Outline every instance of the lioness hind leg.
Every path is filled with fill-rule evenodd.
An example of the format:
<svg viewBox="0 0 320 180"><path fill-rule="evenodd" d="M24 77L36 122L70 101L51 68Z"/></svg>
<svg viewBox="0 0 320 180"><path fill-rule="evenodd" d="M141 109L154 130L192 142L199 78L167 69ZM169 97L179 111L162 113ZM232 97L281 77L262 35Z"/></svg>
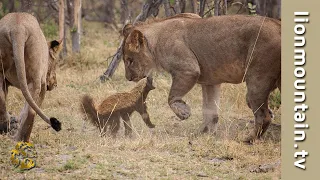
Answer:
<svg viewBox="0 0 320 180"><path fill-rule="evenodd" d="M27 102L26 102L24 107L20 114L20 125L17 132L14 137L15 140L18 141L23 141L27 142L29 141L34 122L34 120L36 113L29 105ZM28 84L29 90L30 94L31 92L32 97L39 107L41 105L45 95L46 90L46 86L44 85L41 86L41 89L33 84Z"/></svg>
<svg viewBox="0 0 320 180"><path fill-rule="evenodd" d="M6 103L7 87L5 83L4 77L0 76L0 133L5 133L9 131L9 117L6 108Z"/></svg>
<svg viewBox="0 0 320 180"><path fill-rule="evenodd" d="M172 85L170 90L169 97L168 101L169 105L175 114L182 120L188 119L191 114L190 109L190 108L182 99L193 87L197 81L199 76L199 72L194 72L188 71L190 72L179 73L179 75L176 71L176 74L172 75Z"/></svg>
<svg viewBox="0 0 320 180"><path fill-rule="evenodd" d="M203 114L203 122L201 126L200 127L200 133L207 133L205 132L215 133L217 129L218 115L218 110L220 102L220 84L216 85L202 85L203 103L203 110L202 108Z"/></svg>
<svg viewBox="0 0 320 180"><path fill-rule="evenodd" d="M270 80L268 81L264 81L264 83L259 83L259 84L252 82L247 82L247 86L248 92L247 97L248 103L254 114L255 118L255 125L254 130L252 130L250 134L245 140L246 142L250 142L250 143L256 139L257 138L261 138L261 136L265 133L269 126L272 120L269 108L268 107L268 98L274 84L275 83Z"/></svg>

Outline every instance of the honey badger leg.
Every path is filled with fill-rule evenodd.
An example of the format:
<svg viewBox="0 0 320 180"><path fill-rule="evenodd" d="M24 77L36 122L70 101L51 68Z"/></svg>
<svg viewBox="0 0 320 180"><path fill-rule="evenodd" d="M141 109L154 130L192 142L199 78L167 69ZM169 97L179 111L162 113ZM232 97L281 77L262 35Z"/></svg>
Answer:
<svg viewBox="0 0 320 180"><path fill-rule="evenodd" d="M120 113L116 113L113 115L114 117L109 119L111 120L110 124L111 122L110 128L112 137L115 138L116 138L117 133L120 128Z"/></svg>
<svg viewBox="0 0 320 180"><path fill-rule="evenodd" d="M125 136L129 136L129 138L132 134L132 128L130 120L130 117L131 113L123 113L122 115L121 113L121 118L122 118L124 122L125 132Z"/></svg>
<svg viewBox="0 0 320 180"><path fill-rule="evenodd" d="M211 132L216 132L218 119L218 110L220 102L220 84L216 85L202 85L203 103L203 110L202 108L203 114L203 122L200 128L200 133Z"/></svg>
<svg viewBox="0 0 320 180"><path fill-rule="evenodd" d="M147 111L147 107L145 103L143 103L143 105L141 107L137 108L137 111L141 116L146 125L150 128L155 128L155 126L150 120L150 119L149 115Z"/></svg>

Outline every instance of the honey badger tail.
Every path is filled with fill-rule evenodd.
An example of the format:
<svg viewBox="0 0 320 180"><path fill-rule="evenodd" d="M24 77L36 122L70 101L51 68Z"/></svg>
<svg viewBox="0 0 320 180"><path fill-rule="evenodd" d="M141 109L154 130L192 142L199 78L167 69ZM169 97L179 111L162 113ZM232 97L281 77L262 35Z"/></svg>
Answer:
<svg viewBox="0 0 320 180"><path fill-rule="evenodd" d="M82 105L83 105L82 109L84 114L88 116L88 118L92 124L97 125L99 124L98 120L97 111L94 105L94 101L93 101L92 97L91 97L87 95L85 95L84 97L83 95L82 101Z"/></svg>

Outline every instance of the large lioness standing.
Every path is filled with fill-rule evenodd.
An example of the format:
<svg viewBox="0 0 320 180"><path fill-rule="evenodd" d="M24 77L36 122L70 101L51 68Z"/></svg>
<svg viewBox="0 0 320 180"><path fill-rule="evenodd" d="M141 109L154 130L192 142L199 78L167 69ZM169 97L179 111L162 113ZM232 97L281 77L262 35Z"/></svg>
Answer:
<svg viewBox="0 0 320 180"><path fill-rule="evenodd" d="M0 101L0 132L5 132L9 130L8 124L9 118L6 108L5 102L8 91L8 86L12 86L21 89L22 93L26 100L26 103L20 115L19 126L18 130L13 138L18 141L29 141L36 113L45 121L48 123L58 132L61 128L61 123L55 118L49 118L43 113L39 107L44 99L46 90L52 90L56 85L55 69L56 63L56 57L61 48L61 43L57 41L53 41L48 44L35 17L26 13L12 13L8 14L0 20Z"/></svg>
<svg viewBox="0 0 320 180"><path fill-rule="evenodd" d="M271 116L268 109L268 99L270 92L277 87L280 89L281 83L281 26L278 20L257 16L222 16L203 19L188 15L184 16L183 14L178 16L169 18L151 23L143 23L133 26L129 24L124 27L123 34L125 38L123 48L123 58L125 66L126 79L136 81L148 75L153 68L161 68L170 73L172 77L172 84L169 95L168 102L174 113L181 119L187 119L190 115L190 108L182 99L196 83L202 84L203 100L203 123L200 129L202 132L211 131L215 131L218 120L218 111L221 83L232 83L236 84L245 81L247 85L247 103L254 113L255 119L255 127L249 136L245 141L252 142L255 138L260 138L267 129L271 121Z"/></svg>

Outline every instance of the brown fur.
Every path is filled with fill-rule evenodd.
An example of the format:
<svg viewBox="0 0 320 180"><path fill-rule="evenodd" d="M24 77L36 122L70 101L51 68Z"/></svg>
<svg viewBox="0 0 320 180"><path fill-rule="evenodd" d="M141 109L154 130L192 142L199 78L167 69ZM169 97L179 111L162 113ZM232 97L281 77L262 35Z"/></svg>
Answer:
<svg viewBox="0 0 320 180"><path fill-rule="evenodd" d="M89 96L85 95L82 100L83 109L83 113L87 115L91 123L99 128L100 132L105 134L108 125L111 131L114 138L120 127L120 116L124 121L125 131L125 135L132 135L132 130L129 116L136 110L142 117L144 121L149 128L153 128L156 126L151 123L147 109L145 101L150 90L154 89L151 78L146 78L139 81L137 85L129 92L117 93L106 98L99 106L95 106L94 100Z"/></svg>
<svg viewBox="0 0 320 180"><path fill-rule="evenodd" d="M19 121L20 125L14 138L18 141L29 141L30 135L32 130L34 119L36 113L44 120L52 126L56 130L58 131L62 128L60 122L54 118L48 118L39 107L41 105L47 90L51 90L57 85L55 70L57 55L61 49L61 42L55 41L47 43L45 38L35 17L26 13L11 13L8 14L0 20L0 76L0 132L4 132L8 131L9 117L7 112L5 103L8 90L8 86L13 86L20 89L26 100L25 106L20 115Z"/></svg>
<svg viewBox="0 0 320 180"><path fill-rule="evenodd" d="M123 46L123 61L124 59L126 78L129 80L137 81L149 74L152 69L157 68L161 68L170 73L173 81L169 95L168 102L171 108L180 119L187 119L190 115L190 108L182 99L186 93L188 93L196 83L201 84L203 93L203 114L204 120L200 132L215 131L218 120L218 110L220 95L220 83L232 83L236 84L246 81L248 91L247 94L247 103L255 114L255 127L246 141L251 141L258 137L259 138L267 129L271 121L271 117L268 108L268 97L271 91L276 87L280 88L281 60L281 28L280 21L260 16L227 16L213 17L204 19L196 18L184 18L183 14L178 16L153 23L141 24L137 26L127 25L123 30L125 38Z"/></svg>

